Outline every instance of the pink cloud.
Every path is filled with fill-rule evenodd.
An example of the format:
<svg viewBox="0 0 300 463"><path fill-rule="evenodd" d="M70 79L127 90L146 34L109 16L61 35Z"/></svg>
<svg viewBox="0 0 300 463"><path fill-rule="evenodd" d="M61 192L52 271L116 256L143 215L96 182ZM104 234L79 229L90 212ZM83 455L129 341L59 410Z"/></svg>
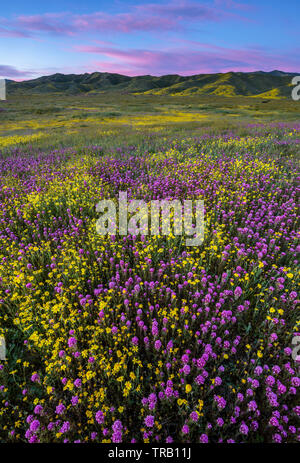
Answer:
<svg viewBox="0 0 300 463"><path fill-rule="evenodd" d="M72 23L79 31L116 31L126 33L138 31L151 31L175 28L177 23L174 19L170 18L155 16L140 16L132 13L115 15L116 16L100 13L96 13L92 15L87 15L77 16L72 19Z"/></svg>
<svg viewBox="0 0 300 463"><path fill-rule="evenodd" d="M31 37L31 34L27 32L18 30L10 29L5 28L0 26L0 36L5 37L25 38L27 38Z"/></svg>
<svg viewBox="0 0 300 463"><path fill-rule="evenodd" d="M15 25L23 30L33 32L43 32L66 35L74 35L76 32L76 26L69 24L65 20L65 14L46 14L41 15L24 15L18 16L16 22L15 20Z"/></svg>
<svg viewBox="0 0 300 463"><path fill-rule="evenodd" d="M248 11L252 10L252 11L256 9L256 6L248 3L240 3L236 2L233 0L214 0L215 5L218 7L226 7L230 9L234 9L242 11Z"/></svg>
<svg viewBox="0 0 300 463"><path fill-rule="evenodd" d="M266 70L281 69L287 71L299 72L299 55L279 55L266 50L257 48L247 49L231 49L208 44L203 44L199 43L198 49L190 47L177 49L163 50L144 50L140 49L130 50L125 50L109 47L85 46L77 46L76 50L83 53L100 55L104 58L101 61L95 60L92 64L94 70L122 73L129 75L141 75L145 74L160 75L175 73L183 75L190 75L204 73L210 73L236 71L249 72L259 70Z"/></svg>
<svg viewBox="0 0 300 463"><path fill-rule="evenodd" d="M8 65L1 65L0 63L0 76L3 78L17 78L19 79L27 77L32 77L37 73L34 71L29 71L19 70L16 68L12 66Z"/></svg>
<svg viewBox="0 0 300 463"><path fill-rule="evenodd" d="M197 2L185 0L180 2L180 0L165 4L147 4L136 6L136 11L143 14L152 14L161 16L171 18L177 22L186 21L211 21L215 22L227 19L247 20L247 18L229 10L238 8L236 2L226 1L216 2L212 7L203 2Z"/></svg>
<svg viewBox="0 0 300 463"><path fill-rule="evenodd" d="M105 32L110 31L114 32L129 33L141 31L149 32L153 31L176 30L186 27L192 22L212 22L225 21L230 19L241 20L247 20L247 18L242 16L231 10L233 5L229 1L230 5L224 4L210 6L205 3L186 0L183 1L177 0L172 2L161 4L148 4L132 6L127 13L110 14L99 11L91 14L85 14L79 15L66 12L64 13L47 13L39 15L20 15L11 20L0 18L0 27L4 26L3 32L10 36L13 31L21 36L30 36L39 32L43 33L61 35L73 35L81 33L98 32Z"/></svg>

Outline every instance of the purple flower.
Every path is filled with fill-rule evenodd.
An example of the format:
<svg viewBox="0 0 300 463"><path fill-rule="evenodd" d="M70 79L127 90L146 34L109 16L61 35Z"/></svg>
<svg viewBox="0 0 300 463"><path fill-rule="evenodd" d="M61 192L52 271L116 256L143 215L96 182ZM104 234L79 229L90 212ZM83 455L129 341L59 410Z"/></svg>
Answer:
<svg viewBox="0 0 300 463"><path fill-rule="evenodd" d="M162 344L160 340L156 340L154 344L155 349L158 350L160 349Z"/></svg>
<svg viewBox="0 0 300 463"><path fill-rule="evenodd" d="M199 439L201 443L208 443L208 438L207 434L201 434L200 439Z"/></svg>
<svg viewBox="0 0 300 463"><path fill-rule="evenodd" d="M71 348L75 346L76 346L77 342L76 338L72 337L71 336L68 340L68 346Z"/></svg>
<svg viewBox="0 0 300 463"><path fill-rule="evenodd" d="M102 411L100 410L99 409L96 413L95 418L98 424L103 424L104 422L104 415Z"/></svg>
<svg viewBox="0 0 300 463"><path fill-rule="evenodd" d="M223 419L219 417L216 421L218 426L221 427L224 425L224 420Z"/></svg>
<svg viewBox="0 0 300 463"><path fill-rule="evenodd" d="M32 382L36 382L40 383L40 376L36 373L31 376L31 380Z"/></svg>
<svg viewBox="0 0 300 463"><path fill-rule="evenodd" d="M191 369L189 365L185 364L183 368L183 372L186 376L187 375L189 374Z"/></svg>
<svg viewBox="0 0 300 463"><path fill-rule="evenodd" d="M70 427L70 423L67 421L65 421L59 431L60 433L64 433L68 431L69 431Z"/></svg>
<svg viewBox="0 0 300 463"><path fill-rule="evenodd" d="M258 376L260 376L263 371L263 368L261 366L257 366L254 371L254 373Z"/></svg>
<svg viewBox="0 0 300 463"><path fill-rule="evenodd" d="M60 415L60 414L64 413L64 412L66 408L63 404L59 404L56 408L56 414Z"/></svg>
<svg viewBox="0 0 300 463"><path fill-rule="evenodd" d="M172 397L173 393L173 389L171 387L167 386L164 392L165 392L166 397L168 398Z"/></svg>
<svg viewBox="0 0 300 463"><path fill-rule="evenodd" d="M214 399L217 403L217 405L220 410L224 409L226 405L226 401L223 397L215 395L214 398Z"/></svg>
<svg viewBox="0 0 300 463"><path fill-rule="evenodd" d="M190 417L192 421L197 422L199 418L198 412L194 411L192 413L191 411Z"/></svg>
<svg viewBox="0 0 300 463"><path fill-rule="evenodd" d="M117 420L113 423L112 428L114 432L120 431L121 432L123 428L123 426L120 420Z"/></svg>
<svg viewBox="0 0 300 463"><path fill-rule="evenodd" d="M222 379L220 377L216 377L214 381L214 383L217 387L218 386L222 384Z"/></svg>
<svg viewBox="0 0 300 463"><path fill-rule="evenodd" d="M257 409L257 405L255 401L253 400L249 402L248 406L248 410L251 411L255 411Z"/></svg>
<svg viewBox="0 0 300 463"><path fill-rule="evenodd" d="M241 296L243 292L241 288L238 286L237 286L234 291L235 300L236 299L237 299Z"/></svg>
<svg viewBox="0 0 300 463"><path fill-rule="evenodd" d="M256 431L258 429L259 425L257 421L252 421L251 423L251 427L253 431Z"/></svg>
<svg viewBox="0 0 300 463"><path fill-rule="evenodd" d="M275 384L275 380L273 376L269 375L266 379L266 384L270 387L271 387Z"/></svg>
<svg viewBox="0 0 300 463"><path fill-rule="evenodd" d="M112 442L115 443L121 443L122 441L122 432L120 431L115 431L112 436Z"/></svg>
<svg viewBox="0 0 300 463"><path fill-rule="evenodd" d="M277 443L281 443L282 442L282 438L280 434L276 433L272 436L273 441Z"/></svg>
<svg viewBox="0 0 300 463"><path fill-rule="evenodd" d="M195 382L199 385L200 385L204 384L205 380L204 376L200 375L199 375L195 378Z"/></svg>
<svg viewBox="0 0 300 463"><path fill-rule="evenodd" d="M183 424L182 430L181 430L183 434L188 434L189 432L189 426L185 424L184 426Z"/></svg>
<svg viewBox="0 0 300 463"><path fill-rule="evenodd" d="M274 416L270 418L269 423L272 427L273 426L278 427L279 425L279 423L276 417Z"/></svg>
<svg viewBox="0 0 300 463"><path fill-rule="evenodd" d="M189 361L189 356L187 354L183 354L185 355L182 355L181 359L184 364L187 364Z"/></svg>
<svg viewBox="0 0 300 463"><path fill-rule="evenodd" d="M74 383L75 387L80 388L82 384L81 380L78 378L74 381L73 385Z"/></svg>
<svg viewBox="0 0 300 463"><path fill-rule="evenodd" d="M299 387L300 385L300 378L298 377L292 377L291 380L292 385L295 387Z"/></svg>
<svg viewBox="0 0 300 463"><path fill-rule="evenodd" d="M40 422L37 420L33 420L30 425L30 431L35 432L39 429L40 425Z"/></svg>
<svg viewBox="0 0 300 463"><path fill-rule="evenodd" d="M42 413L43 409L43 407L42 406L38 404L34 409L34 413L39 415L40 414Z"/></svg>
<svg viewBox="0 0 300 463"><path fill-rule="evenodd" d="M35 443L39 442L39 440L37 436L35 435L34 434L31 438L30 436L29 443Z"/></svg>
<svg viewBox="0 0 300 463"><path fill-rule="evenodd" d="M74 406L78 404L78 396L72 396L71 400L71 404Z"/></svg>
<svg viewBox="0 0 300 463"><path fill-rule="evenodd" d="M154 416L152 415L147 415L144 421L145 421L145 425L150 428L152 428L154 425Z"/></svg>
<svg viewBox="0 0 300 463"><path fill-rule="evenodd" d="M246 435L248 434L249 430L248 426L243 422L240 426L240 428L239 429L241 434Z"/></svg>

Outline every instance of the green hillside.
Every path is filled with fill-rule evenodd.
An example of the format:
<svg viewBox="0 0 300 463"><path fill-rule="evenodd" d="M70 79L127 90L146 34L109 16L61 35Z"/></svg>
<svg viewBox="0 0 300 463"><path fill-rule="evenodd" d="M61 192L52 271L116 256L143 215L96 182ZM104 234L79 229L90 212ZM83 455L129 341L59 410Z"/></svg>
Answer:
<svg viewBox="0 0 300 463"><path fill-rule="evenodd" d="M62 93L71 94L112 92L155 95L167 95L188 96L196 95L243 96L247 96L271 98L280 98L289 97L291 93L291 80L294 74L286 73L279 71L265 72L259 71L250 73L234 72L211 74L202 74L190 76L168 75L158 77L147 75L143 76L131 77L118 74L95 72L91 74L56 74L22 82L7 81L7 91L12 94L29 94Z"/></svg>

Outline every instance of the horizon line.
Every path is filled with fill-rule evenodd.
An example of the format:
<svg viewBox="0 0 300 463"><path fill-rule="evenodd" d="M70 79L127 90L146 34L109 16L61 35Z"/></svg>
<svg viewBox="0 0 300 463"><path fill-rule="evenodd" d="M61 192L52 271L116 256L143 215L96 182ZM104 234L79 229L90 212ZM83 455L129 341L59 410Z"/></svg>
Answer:
<svg viewBox="0 0 300 463"><path fill-rule="evenodd" d="M89 72L81 73L68 73L56 72L56 73L40 75L40 76L28 79L16 79L16 80L3 77L4 78L0 77L0 80L4 80L8 82L15 82L17 83L22 82L26 82L39 79L45 77L49 77L57 75L68 76L72 76L91 75L96 73L101 74L118 75L123 77L127 77L130 79L137 77L149 77L158 78L162 77L171 76L185 77L185 78L198 76L205 75L230 74L228 73L239 74L237 73L246 74L261 73L270 74L275 72L279 72L286 75L300 75L300 72L281 71L280 69L274 69L270 71L255 70L257 71L230 71L224 72L202 73L186 75L175 73L157 75L147 74L139 74L131 76L125 74L121 74L116 72L98 71Z"/></svg>

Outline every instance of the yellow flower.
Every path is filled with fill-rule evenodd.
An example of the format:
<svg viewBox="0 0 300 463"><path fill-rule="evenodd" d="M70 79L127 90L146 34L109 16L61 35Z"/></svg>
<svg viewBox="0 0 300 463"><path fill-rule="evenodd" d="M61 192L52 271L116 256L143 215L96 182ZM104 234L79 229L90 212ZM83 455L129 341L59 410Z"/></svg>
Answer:
<svg viewBox="0 0 300 463"><path fill-rule="evenodd" d="M128 381L125 383L125 389L130 390L132 387L131 383Z"/></svg>

